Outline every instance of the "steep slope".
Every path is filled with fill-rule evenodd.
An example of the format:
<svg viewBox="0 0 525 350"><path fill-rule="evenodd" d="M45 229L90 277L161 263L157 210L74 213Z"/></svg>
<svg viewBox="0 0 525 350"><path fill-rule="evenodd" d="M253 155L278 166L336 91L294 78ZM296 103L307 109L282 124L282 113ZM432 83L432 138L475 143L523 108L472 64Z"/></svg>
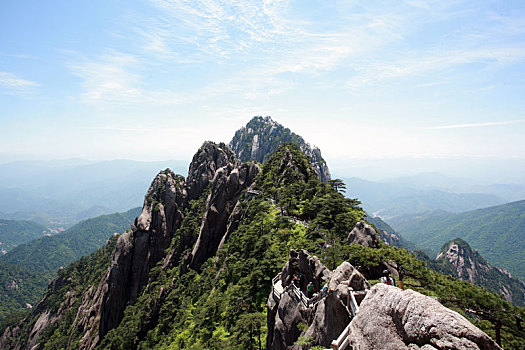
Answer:
<svg viewBox="0 0 525 350"><path fill-rule="evenodd" d="M34 222L26 221L4 220L0 219L0 254L4 254L15 247L19 245L41 237L48 232L46 227Z"/></svg>
<svg viewBox="0 0 525 350"><path fill-rule="evenodd" d="M230 147L241 161L245 162L249 160L253 160L264 163L277 148L283 143L292 143L297 145L304 154L311 158L311 162L314 170L322 182L327 182L331 177L326 161L322 158L320 149L316 147L312 147L300 136L292 132L287 128L276 122L269 116L264 117L256 116L249 121L246 126L238 130L229 144Z"/></svg>
<svg viewBox="0 0 525 350"><path fill-rule="evenodd" d="M86 220L64 232L50 237L44 237L19 246L0 258L0 283L4 290L0 303L0 320L7 316L9 312L25 308L26 304L34 304L42 297L50 280L55 277L57 270L84 256L93 252L106 244L107 240L116 232L121 232L129 228L134 219L140 212L140 208L136 208L123 213L117 213Z"/></svg>
<svg viewBox="0 0 525 350"><path fill-rule="evenodd" d="M502 205L458 214L454 214L416 221L401 232L404 237L413 242L422 249L432 251L435 256L443 244L454 238L462 238L480 253L487 261L496 266L502 267L518 278L525 279L525 231L525 200Z"/></svg>
<svg viewBox="0 0 525 350"><path fill-rule="evenodd" d="M525 283L512 277L508 272L504 270L491 265L476 251L472 250L468 243L461 239L455 239L444 244L436 259L438 263L451 267L455 273L454 277L465 280L477 285L482 286L491 291L505 295L505 299L520 306L525 306Z"/></svg>

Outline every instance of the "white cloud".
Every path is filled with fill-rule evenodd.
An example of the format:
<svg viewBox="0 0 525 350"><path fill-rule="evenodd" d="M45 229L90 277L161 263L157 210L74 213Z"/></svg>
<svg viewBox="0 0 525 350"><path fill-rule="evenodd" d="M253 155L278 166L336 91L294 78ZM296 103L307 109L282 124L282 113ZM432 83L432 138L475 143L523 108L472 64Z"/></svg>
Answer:
<svg viewBox="0 0 525 350"><path fill-rule="evenodd" d="M182 97L174 92L169 90L161 90L147 89L142 87L141 76L133 71L140 62L135 56L112 51L111 54L105 55L96 59L79 63L71 64L70 67L74 74L83 79L82 85L84 90L81 96L82 101L89 105L98 106L103 106L106 104L123 104L130 105L153 104L161 105L172 104L178 104L182 102Z"/></svg>
<svg viewBox="0 0 525 350"><path fill-rule="evenodd" d="M523 120L517 120L499 121L493 122L473 123L459 124L440 126L426 127L422 129L436 130L447 129L472 128L498 126L517 124L520 124L525 123L525 119Z"/></svg>
<svg viewBox="0 0 525 350"><path fill-rule="evenodd" d="M505 47L501 48L488 48L473 50L447 50L440 52L412 52L404 57L398 58L395 62L379 61L364 63L355 66L356 73L347 83L347 87L356 89L364 85L375 84L387 80L410 77L443 70L462 64L480 63L493 66L497 65L501 66L514 63L525 59L525 49L512 47Z"/></svg>
<svg viewBox="0 0 525 350"><path fill-rule="evenodd" d="M27 94L35 88L39 86L39 84L33 81L26 80L19 77L11 73L7 72L0 72L0 89L12 94Z"/></svg>

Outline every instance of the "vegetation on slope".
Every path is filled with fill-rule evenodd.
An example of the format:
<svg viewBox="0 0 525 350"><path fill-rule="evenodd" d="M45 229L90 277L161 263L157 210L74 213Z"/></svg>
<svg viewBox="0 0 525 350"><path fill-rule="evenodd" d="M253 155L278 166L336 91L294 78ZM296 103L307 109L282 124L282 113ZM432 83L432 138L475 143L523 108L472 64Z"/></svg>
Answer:
<svg viewBox="0 0 525 350"><path fill-rule="evenodd" d="M470 282L483 287L490 291L506 295L515 305L521 306L525 306L525 284L519 280L510 277L500 269L491 265L476 251L472 249L466 241L457 238L445 244L441 249L437 263L443 266L445 270L452 271L451 276ZM452 245L456 255L453 259L457 259L456 266L451 263L447 256L447 252Z"/></svg>
<svg viewBox="0 0 525 350"><path fill-rule="evenodd" d="M415 223L401 232L405 238L413 242L420 248L437 253L445 242L458 237L468 241L471 246L480 252L487 261L496 266L504 268L516 277L525 280L525 229L525 200L493 207L435 218L429 218Z"/></svg>
<svg viewBox="0 0 525 350"><path fill-rule="evenodd" d="M125 212L101 216L83 221L64 232L50 237L44 237L20 246L14 249L6 255L0 257L0 262L10 264L27 267L34 270L43 272L54 271L85 255L89 254L104 245L111 235L115 233L120 233L126 229L140 213L140 208L135 208Z"/></svg>
<svg viewBox="0 0 525 350"><path fill-rule="evenodd" d="M47 228L35 222L27 221L5 220L0 219L0 255L10 250L19 245L41 237L46 229Z"/></svg>
<svg viewBox="0 0 525 350"><path fill-rule="evenodd" d="M4 291L0 300L0 320L8 315L8 313L25 307L25 303L34 304L42 297L50 280L55 276L57 270L61 267L65 267L73 261L91 253L106 244L107 240L116 232L124 232L140 213L140 208L135 208L126 212L106 215L82 221L65 232L49 237L44 237L19 246L0 258L0 291ZM10 288L13 282L19 287Z"/></svg>
<svg viewBox="0 0 525 350"><path fill-rule="evenodd" d="M96 288L100 281L101 276L103 276L111 263L112 253L116 245L117 237L113 236L106 245L90 255L81 258L58 272L58 277L50 286L44 298L37 307L41 310L50 310L56 313L62 302L67 298L72 302L61 322L55 322L45 329L41 335L43 345L43 349L77 349L79 339L84 335L81 329L71 326L79 306L82 300L82 295L84 291L93 286ZM32 317L29 322L23 323L21 331L18 335L21 341L20 344L23 348L26 344L28 336L38 317ZM8 325L6 321L2 326L11 325L26 314L20 313L11 319Z"/></svg>
<svg viewBox="0 0 525 350"><path fill-rule="evenodd" d="M525 334L522 324L525 319L525 308L515 306L504 300L503 296L488 291L484 288L476 286L468 282L458 280L450 276L444 275L429 268L423 261L419 260L411 253L403 249L382 245L380 249L375 249L354 245L344 247L343 257L354 266L371 267L375 266L382 261L390 261L395 263L404 275L403 281L404 287L415 290L423 294L435 297L444 305L460 313L497 341L501 338L500 342L505 349L522 349L523 341Z"/></svg>
<svg viewBox="0 0 525 350"><path fill-rule="evenodd" d="M25 304L32 304L41 298L49 281L47 277L38 272L19 266L0 263L0 320L6 315L16 310L23 310L29 307Z"/></svg>
<svg viewBox="0 0 525 350"><path fill-rule="evenodd" d="M248 349L265 347L266 325L266 302L271 286L271 280L280 270L288 258L289 250L306 248L329 261L331 252L322 250L323 235L345 238L348 232L364 214L355 202L347 199L330 185L319 181L313 172L307 158L293 145L287 144L282 146L266 163L253 188L260 191L261 195L246 194L241 198L244 213L242 221L218 255L209 259L200 270L181 273L179 266L165 272L160 265L152 272L154 282L147 286L136 304L129 306L119 327L109 332L99 348L172 348L219 348ZM198 235L199 225L184 225L201 216L195 205L185 216L183 227L194 229L193 234ZM295 224L287 219L292 216L311 222L309 228ZM279 208L284 206L287 216L282 216ZM277 206L273 205L267 198L275 199Z"/></svg>

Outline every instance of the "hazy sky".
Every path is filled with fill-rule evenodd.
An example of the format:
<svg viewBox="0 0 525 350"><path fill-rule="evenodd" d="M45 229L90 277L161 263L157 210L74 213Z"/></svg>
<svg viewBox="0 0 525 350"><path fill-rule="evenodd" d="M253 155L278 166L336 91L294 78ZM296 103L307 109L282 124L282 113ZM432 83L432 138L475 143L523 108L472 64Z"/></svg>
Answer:
<svg viewBox="0 0 525 350"><path fill-rule="evenodd" d="M95 159L189 159L204 140L229 141L235 131L255 115L269 115L320 148L330 164L340 165L353 158L514 158L523 163L525 156L525 1L483 1L328 1L214 1L122 0L54 1L1 0L0 5L0 161L26 158L49 159L77 157Z"/></svg>

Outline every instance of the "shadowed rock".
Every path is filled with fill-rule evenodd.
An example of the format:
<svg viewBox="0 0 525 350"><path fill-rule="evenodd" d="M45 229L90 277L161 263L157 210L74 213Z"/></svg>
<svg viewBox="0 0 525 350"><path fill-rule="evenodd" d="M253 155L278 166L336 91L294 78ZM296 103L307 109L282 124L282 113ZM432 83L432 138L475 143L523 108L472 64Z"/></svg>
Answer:
<svg viewBox="0 0 525 350"><path fill-rule="evenodd" d="M281 280L285 289L280 299L275 297L272 292L269 297L267 305L268 309L268 326L267 349L290 349L295 350L302 349L302 346L297 344L299 340L309 343L328 347L332 341L337 338L350 321L350 315L346 305L349 289L362 290L369 288L369 284L361 273L348 262L343 263L333 273L328 269L314 256L310 256L306 250L296 251L292 250L288 261L283 268L281 274ZM325 298L312 300L308 307L301 302L290 288L295 274L303 274L306 283L314 282L314 291L318 291L323 284L328 283L328 293ZM298 327L300 323L304 327Z"/></svg>

